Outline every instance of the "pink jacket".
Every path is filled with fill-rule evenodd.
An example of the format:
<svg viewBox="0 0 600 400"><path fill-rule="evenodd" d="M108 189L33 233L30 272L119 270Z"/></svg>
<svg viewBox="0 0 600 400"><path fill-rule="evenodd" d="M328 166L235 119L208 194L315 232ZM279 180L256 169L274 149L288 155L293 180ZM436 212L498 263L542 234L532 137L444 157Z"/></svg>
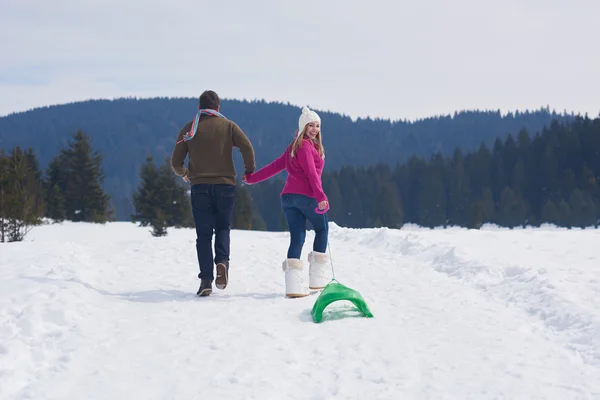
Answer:
<svg viewBox="0 0 600 400"><path fill-rule="evenodd" d="M281 172L285 169L288 174L285 184L281 194L301 194L315 199L319 202L328 200L322 188L321 174L324 166L324 162L316 148L310 140L304 139L301 144L297 149L296 154L291 159L291 144L283 154L268 165L251 174L246 175L246 182L250 184L258 183L268 179Z"/></svg>

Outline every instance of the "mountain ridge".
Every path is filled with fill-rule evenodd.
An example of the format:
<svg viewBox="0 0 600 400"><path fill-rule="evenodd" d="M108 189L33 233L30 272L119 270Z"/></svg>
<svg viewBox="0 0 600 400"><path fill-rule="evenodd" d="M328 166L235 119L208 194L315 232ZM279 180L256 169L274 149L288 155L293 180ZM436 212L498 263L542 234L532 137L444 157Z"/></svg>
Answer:
<svg viewBox="0 0 600 400"><path fill-rule="evenodd" d="M104 156L105 188L116 203L118 219L126 219L131 212L130 199L139 181L139 170L148 155L161 162L170 155L177 135L181 128L194 117L198 104L197 98L185 97L160 97L141 99L129 98L89 100L41 107L0 117L0 147L8 150L18 145L24 148L32 147L43 169L78 129L92 137L92 146ZM496 139L516 134L523 128L533 135L555 120L563 121L573 119L574 115L560 114L547 108L503 113L499 111L460 111L443 116L434 116L414 121L371 118L352 118L348 115L316 109L322 118L323 142L327 153L326 171L337 170L345 166L366 166L379 163L394 164L406 162L412 155L427 158L437 152L450 156L456 148L472 152L484 144L490 147ZM222 99L221 112L240 126L249 137L255 147L257 168L262 167L281 154L294 136L301 107L288 103L259 100L232 100ZM239 179L242 163L239 152L234 152L234 159Z"/></svg>

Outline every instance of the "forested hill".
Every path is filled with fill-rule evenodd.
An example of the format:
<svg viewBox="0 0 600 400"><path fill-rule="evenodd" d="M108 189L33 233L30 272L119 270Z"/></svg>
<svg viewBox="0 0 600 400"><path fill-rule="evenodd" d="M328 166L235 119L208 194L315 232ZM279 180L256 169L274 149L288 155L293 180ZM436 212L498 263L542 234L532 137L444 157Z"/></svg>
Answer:
<svg viewBox="0 0 600 400"><path fill-rule="evenodd" d="M139 180L139 169L149 154L159 161L170 155L177 134L183 125L192 119L197 108L197 98L156 98L140 99L95 100L41 108L0 118L0 147L8 150L19 144L23 148L32 147L43 169L79 128L92 138L92 146L104 156L105 187L112 199L118 219L128 219L132 211L131 197ZM344 166L366 166L381 162L392 164L405 161L412 155L427 157L437 151L449 156L455 149L476 150L483 142L491 147L497 138L504 138L511 134L515 135L523 128L533 135L554 120L569 120L574 116L554 113L547 109L503 115L496 111L465 111L446 116L436 116L414 122L364 119L353 120L347 116L318 110L322 118L322 127L327 156L326 170L337 170ZM256 152L257 167L263 166L279 155L292 138L296 128L301 108L287 104L252 101L223 100L221 110L224 115L238 123L252 141ZM236 166L241 172L241 158L236 151Z"/></svg>

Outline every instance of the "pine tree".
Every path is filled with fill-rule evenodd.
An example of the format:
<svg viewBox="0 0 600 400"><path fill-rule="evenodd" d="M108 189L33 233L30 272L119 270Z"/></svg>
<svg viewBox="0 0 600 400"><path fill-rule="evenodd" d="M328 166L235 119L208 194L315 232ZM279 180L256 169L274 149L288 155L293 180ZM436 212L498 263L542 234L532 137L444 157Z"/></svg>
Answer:
<svg viewBox="0 0 600 400"><path fill-rule="evenodd" d="M8 188L10 158L5 153L5 149L0 149L0 242L5 242L7 239L7 230L8 212L7 207L10 202L10 198Z"/></svg>
<svg viewBox="0 0 600 400"><path fill-rule="evenodd" d="M400 192L402 197L402 202L404 209L404 223L420 223L421 206L419 196L421 192L421 181L427 166L426 162L416 157L411 157L405 167L400 169L404 178L399 185Z"/></svg>
<svg viewBox="0 0 600 400"><path fill-rule="evenodd" d="M493 158L489 149L483 144L476 153L465 157L465 168L466 178L468 181L468 191L471 199L479 199L482 195L485 188L493 188L492 172Z"/></svg>
<svg viewBox="0 0 600 400"><path fill-rule="evenodd" d="M535 216L540 208L540 206L534 196L534 189L533 180L535 168L534 151L531 139L526 129L522 129L518 135L519 159L522 164L524 173L522 182L519 191L524 198L528 200L532 207L531 214Z"/></svg>
<svg viewBox="0 0 600 400"><path fill-rule="evenodd" d="M42 218L45 214L44 185L43 175L36 156L32 149L30 147L25 155L28 166L31 183L31 193L34 198L33 203L34 201L35 212L39 217L36 222L38 224L42 222Z"/></svg>
<svg viewBox="0 0 600 400"><path fill-rule="evenodd" d="M505 141L503 148L501 153L502 163L505 169L504 172L504 176L510 181L514 174L514 170L519 158L519 151L516 143L513 137L509 134ZM516 191L513 186L513 191L517 192Z"/></svg>
<svg viewBox="0 0 600 400"><path fill-rule="evenodd" d="M469 210L469 214L468 227L472 229L480 229L485 221L485 215L484 206L482 201L476 201L471 204L471 206Z"/></svg>
<svg viewBox="0 0 600 400"><path fill-rule="evenodd" d="M513 169L511 176L512 176L510 185L513 191L517 194L522 196L525 192L526 186L525 187L526 178L526 174L523 161L519 158L516 163Z"/></svg>
<svg viewBox="0 0 600 400"><path fill-rule="evenodd" d="M485 223L492 223L495 219L495 209L490 187L486 187L483 191L481 198L472 202L469 209L469 217L467 226L474 229L478 229Z"/></svg>
<svg viewBox="0 0 600 400"><path fill-rule="evenodd" d="M593 170L585 163L583 165L581 174L579 180L578 186L581 190L586 192L590 194L594 198L600 199L600 187L596 178ZM600 152L600 149L597 150Z"/></svg>
<svg viewBox="0 0 600 400"><path fill-rule="evenodd" d="M171 168L168 156L158 170L158 185L162 207L168 225L177 228L194 226L191 208L191 203L187 187L183 185L181 178L175 175Z"/></svg>
<svg viewBox="0 0 600 400"><path fill-rule="evenodd" d="M469 201L469 189L465 170L464 159L461 151L457 149L454 154L449 172L449 176L447 186L447 209L446 213L449 225L462 226L467 225L467 212Z"/></svg>
<svg viewBox="0 0 600 400"><path fill-rule="evenodd" d="M135 209L135 213L132 217L132 222L139 223L141 227L149 226L152 220L156 217L158 208L157 203L158 193L159 189L157 184L159 175L158 170L153 160L153 157L149 156L141 167L140 174L140 183L137 190L133 195L133 201Z"/></svg>
<svg viewBox="0 0 600 400"><path fill-rule="evenodd" d="M584 195L579 189L575 189L569 198L569 204L571 211L571 222L572 226L580 227L582 228L595 225L596 221L596 212L595 205L591 199Z"/></svg>
<svg viewBox="0 0 600 400"><path fill-rule="evenodd" d="M561 199L558 206L559 222L559 226L567 227L570 228L572 227L571 216L571 210L569 204L563 199Z"/></svg>
<svg viewBox="0 0 600 400"><path fill-rule="evenodd" d="M563 198L568 199L571 195L577 188L577 182L575 173L569 168L565 169L567 170L562 171L560 183L561 195Z"/></svg>
<svg viewBox="0 0 600 400"><path fill-rule="evenodd" d="M503 156L504 144L500 139L496 139L493 151L491 164L492 192L494 199L500 199L503 192L505 188L508 184L508 179L505 172L505 168Z"/></svg>
<svg viewBox="0 0 600 400"><path fill-rule="evenodd" d="M44 200L46 208L45 216L56 222L62 222L66 217L64 190L66 189L66 179L65 175L66 171L66 164L63 157L58 156L53 160L51 161L46 170L46 176L43 183L44 193Z"/></svg>
<svg viewBox="0 0 600 400"><path fill-rule="evenodd" d="M166 236L168 232L167 229L167 222L166 217L164 213L161 209L157 209L156 213L151 222L153 229L150 233L155 237L159 237Z"/></svg>
<svg viewBox="0 0 600 400"><path fill-rule="evenodd" d="M562 198L559 190L558 167L558 163L551 146L547 142L546 144L544 152L540 161L539 178L542 197L549 198L556 202L558 200Z"/></svg>
<svg viewBox="0 0 600 400"><path fill-rule="evenodd" d="M261 231L265 231L267 230L267 226L265 222L258 212L254 212L253 214L252 227L253 230Z"/></svg>
<svg viewBox="0 0 600 400"><path fill-rule="evenodd" d="M502 193L500 201L498 221L500 225L510 227L510 228L526 224L525 223L526 217L526 210L525 205L521 197L517 194L507 185Z"/></svg>
<svg viewBox="0 0 600 400"><path fill-rule="evenodd" d="M390 182L381 184L377 197L374 212L376 224L375 226L384 226L390 228L398 229L402 227L403 223L403 215L401 202L397 190Z"/></svg>
<svg viewBox="0 0 600 400"><path fill-rule="evenodd" d="M541 216L541 220L545 223L553 224L555 225L559 225L560 217L558 209L552 200L547 200L542 209Z"/></svg>
<svg viewBox="0 0 600 400"><path fill-rule="evenodd" d="M337 174L328 174L323 176L323 188L327 195L330 205L330 211L328 211L328 217L330 221L339 221L343 220L345 214L347 214L344 199L342 195L338 181Z"/></svg>
<svg viewBox="0 0 600 400"><path fill-rule="evenodd" d="M43 204L40 197L41 189L35 173L35 164L30 163L31 158L18 146L13 149L10 156L3 155L0 170L0 203L1 207L0 214L0 238L4 241L22 241L33 225L40 224L40 219L43 215Z"/></svg>
<svg viewBox="0 0 600 400"><path fill-rule="evenodd" d="M252 203L252 199L248 190L245 186L237 187L231 226L232 229L251 230L253 226L254 214Z"/></svg>
<svg viewBox="0 0 600 400"><path fill-rule="evenodd" d="M441 169L436 165L431 165L425 168L419 189L419 224L426 227L444 226L446 223L446 194Z"/></svg>
<svg viewBox="0 0 600 400"><path fill-rule="evenodd" d="M59 187L64 197L66 219L73 221L104 223L111 218L109 206L109 196L104 192L102 185L104 178L102 167L103 156L92 149L90 137L79 129L73 136L73 140L69 142L68 148L62 150L55 160L62 169L63 178L61 183L65 187Z"/></svg>
<svg viewBox="0 0 600 400"><path fill-rule="evenodd" d="M190 201L186 187L179 183L180 179L172 171L167 157L159 168L154 162L153 157L149 156L140 171L140 183L133 197L134 205L136 213L132 217L132 222L145 226L152 225L155 229L156 236L163 236L167 231L163 232L163 228L172 226L177 228L193 226Z"/></svg>
<svg viewBox="0 0 600 400"><path fill-rule="evenodd" d="M350 227L357 228L364 226L365 217L364 215L365 203L367 199L356 184L360 182L359 171L354 167L344 167L339 172L337 178L338 182L338 186L341 192L344 203L344 207L345 211L343 216L336 212L338 219ZM337 207L337 205L332 203L331 207L333 208Z"/></svg>
<svg viewBox="0 0 600 400"><path fill-rule="evenodd" d="M482 196L481 201L483 205L484 215L484 222L491 223L495 222L496 216L496 209L493 198L491 188L489 187L485 187Z"/></svg>
<svg viewBox="0 0 600 400"><path fill-rule="evenodd" d="M40 187L43 183L43 175L36 156L32 148L29 148L25 156L29 165L30 170L34 180Z"/></svg>

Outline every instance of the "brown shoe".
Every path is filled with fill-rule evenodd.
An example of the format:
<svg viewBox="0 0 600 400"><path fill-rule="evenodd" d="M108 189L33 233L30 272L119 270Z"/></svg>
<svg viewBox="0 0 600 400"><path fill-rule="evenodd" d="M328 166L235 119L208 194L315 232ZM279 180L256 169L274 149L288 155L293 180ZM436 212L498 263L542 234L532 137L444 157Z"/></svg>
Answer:
<svg viewBox="0 0 600 400"><path fill-rule="evenodd" d="M201 279L201 284L196 295L202 297L209 296L212 292L212 281L207 279Z"/></svg>
<svg viewBox="0 0 600 400"><path fill-rule="evenodd" d="M225 289L228 283L228 271L229 267L227 262L220 262L216 264L216 274L215 285L217 288L222 290Z"/></svg>

